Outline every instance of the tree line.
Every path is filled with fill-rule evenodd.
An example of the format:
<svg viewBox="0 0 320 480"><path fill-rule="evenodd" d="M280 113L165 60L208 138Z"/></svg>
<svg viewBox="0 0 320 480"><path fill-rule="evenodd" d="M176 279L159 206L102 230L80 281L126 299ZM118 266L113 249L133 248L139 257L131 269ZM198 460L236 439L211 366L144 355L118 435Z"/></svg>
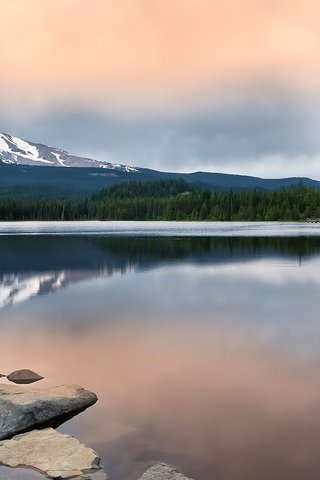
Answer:
<svg viewBox="0 0 320 480"><path fill-rule="evenodd" d="M302 221L308 218L320 218L320 190L300 184L286 189L281 189L274 191L259 191L255 190L215 192L204 191L182 180L173 179L148 182L126 182L103 190L86 199L69 201L53 200L0 199L0 220L4 221L33 220L137 220L234 221Z"/></svg>

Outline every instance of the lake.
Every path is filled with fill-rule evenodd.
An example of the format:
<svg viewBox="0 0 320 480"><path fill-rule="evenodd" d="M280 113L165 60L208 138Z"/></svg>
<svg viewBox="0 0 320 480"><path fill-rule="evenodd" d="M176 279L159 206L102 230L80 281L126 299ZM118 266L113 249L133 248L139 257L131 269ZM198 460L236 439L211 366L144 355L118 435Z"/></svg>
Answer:
<svg viewBox="0 0 320 480"><path fill-rule="evenodd" d="M186 475L197 480L313 480L319 478L320 464L319 450L320 436L320 324L318 315L320 294L320 225L296 223L74 222L0 223L0 277L1 373L29 367L47 378L37 386L76 383L96 392L100 398L96 405L61 427L62 432L72 434L99 453L111 480L136 480L150 465L162 461L176 465ZM36 480L44 477L36 473L14 471L0 467L0 480Z"/></svg>

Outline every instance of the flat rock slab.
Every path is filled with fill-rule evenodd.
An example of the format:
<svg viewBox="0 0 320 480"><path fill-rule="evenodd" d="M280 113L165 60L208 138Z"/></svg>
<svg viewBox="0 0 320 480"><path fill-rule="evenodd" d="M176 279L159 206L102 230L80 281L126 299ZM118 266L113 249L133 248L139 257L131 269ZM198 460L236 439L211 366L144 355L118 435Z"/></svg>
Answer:
<svg viewBox="0 0 320 480"><path fill-rule="evenodd" d="M149 469L141 476L139 480L193 480L187 477L182 474L175 468L163 463L152 466L150 469Z"/></svg>
<svg viewBox="0 0 320 480"><path fill-rule="evenodd" d="M6 466L13 467L22 467L33 468L45 474L50 478L57 479L68 479L76 477L84 479L90 478L90 474L100 469L100 459L96 453L91 449L85 446L73 437L62 434L51 428L41 430L36 430L16 436L10 440L5 440L0 443L0 463Z"/></svg>
<svg viewBox="0 0 320 480"><path fill-rule="evenodd" d="M0 385L0 440L10 438L17 434L26 432L31 430L51 427L55 428L84 410L97 402L97 398L96 394L88 391L79 386L73 385L64 385L46 389L38 389L30 387L26 388L9 385Z"/></svg>

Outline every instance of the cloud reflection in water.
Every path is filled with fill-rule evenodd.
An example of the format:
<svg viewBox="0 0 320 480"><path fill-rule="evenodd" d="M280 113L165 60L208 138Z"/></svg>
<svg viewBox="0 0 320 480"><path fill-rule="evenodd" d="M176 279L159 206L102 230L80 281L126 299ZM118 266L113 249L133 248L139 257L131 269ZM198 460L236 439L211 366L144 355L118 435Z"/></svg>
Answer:
<svg viewBox="0 0 320 480"><path fill-rule="evenodd" d="M317 414L320 399L319 352L320 329L315 315L319 294L319 260L317 250L306 249L297 253L283 246L275 248L274 243L261 244L253 250L245 242L233 244L233 249L214 243L200 243L190 256L190 245L177 247L171 241L157 258L146 244L139 250L132 244L116 254L110 248L115 262L135 265L130 274L86 279L52 295L42 296L1 311L2 337L6 339L1 348L2 370L13 370L28 362L28 366L56 383L77 382L98 392L99 404L63 428L100 452L113 480L134 480L147 466L160 460L174 463L196 480L309 480L317 478L320 465L318 450L320 435L320 420Z"/></svg>

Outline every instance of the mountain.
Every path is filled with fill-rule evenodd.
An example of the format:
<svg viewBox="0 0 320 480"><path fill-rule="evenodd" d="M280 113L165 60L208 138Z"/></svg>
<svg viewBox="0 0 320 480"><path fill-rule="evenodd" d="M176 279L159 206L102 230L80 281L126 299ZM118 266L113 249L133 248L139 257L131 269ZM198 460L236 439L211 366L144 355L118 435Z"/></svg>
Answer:
<svg viewBox="0 0 320 480"><path fill-rule="evenodd" d="M63 150L41 144L30 142L4 133L0 133L0 160L4 163L12 165L48 166L53 167L102 168L126 172L133 172L139 170L130 166L117 164L80 157L72 155Z"/></svg>
<svg viewBox="0 0 320 480"><path fill-rule="evenodd" d="M63 150L38 143L29 142L7 134L0 133L0 198L30 198L34 199L51 198L76 199L88 197L98 190L129 180L138 181L150 181L162 179L176 179L181 178L192 184L204 189L218 192L232 190L236 191L252 189L270 191L301 183L316 188L320 188L320 182L309 178L299 177L294 177L278 179L267 179L250 176L205 172L182 173L164 172L138 167L110 163L71 155Z"/></svg>

